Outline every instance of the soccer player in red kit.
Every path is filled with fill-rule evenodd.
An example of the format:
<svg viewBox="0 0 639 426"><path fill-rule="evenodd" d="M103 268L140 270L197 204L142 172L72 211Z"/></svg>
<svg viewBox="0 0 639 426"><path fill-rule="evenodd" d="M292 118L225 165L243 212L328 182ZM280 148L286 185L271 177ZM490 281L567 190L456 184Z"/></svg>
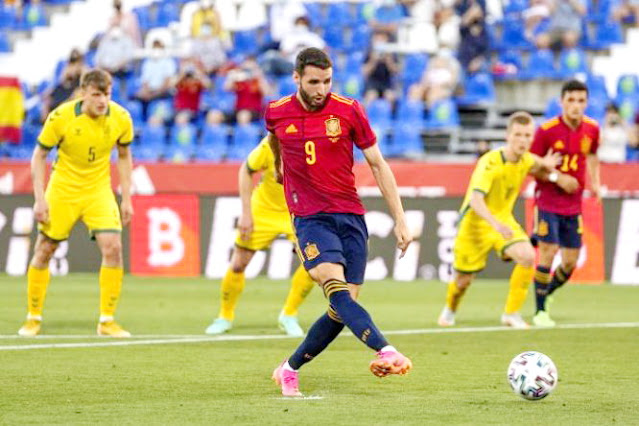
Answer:
<svg viewBox="0 0 639 426"><path fill-rule="evenodd" d="M318 355L336 338L346 325L358 339L377 352L377 357L370 363L370 369L376 376L383 377L392 374L405 374L412 366L411 361L388 343L365 309L356 302L363 279L367 258L367 246L368 234L364 218L365 209L356 192L353 170L353 144L362 150L385 199L395 223L394 232L397 239L397 246L403 254L411 241L396 183L390 168L380 153L375 136L361 105L356 101L330 92L332 81L332 64L326 53L316 47L301 50L296 59L294 78L298 88L296 93L269 104L265 117L277 170L283 169L283 181L288 208L292 216L301 260L311 276L322 288L330 304L327 312L318 319L309 330L305 339L293 354L274 370L273 378L280 387L284 396L301 396L299 390L298 369Z"/></svg>
<svg viewBox="0 0 639 426"><path fill-rule="evenodd" d="M537 326L551 327L556 324L550 317L546 308L546 298L564 284L569 278L576 266L582 242L583 221L581 216L583 191L585 187L587 169L593 194L600 200L600 188L599 161L596 154L599 144L599 127L596 121L584 115L588 98L588 90L585 84L576 80L570 80L563 85L561 93L562 114L545 122L537 131L530 152L543 156L550 150L563 155L558 170L579 180L579 190L569 194L553 183L557 181L557 174L550 174L548 183L537 180L535 196L536 208L534 233L533 238L539 245L539 262L535 272L536 312L532 322ZM561 264L551 277L550 271L554 257L561 248Z"/></svg>

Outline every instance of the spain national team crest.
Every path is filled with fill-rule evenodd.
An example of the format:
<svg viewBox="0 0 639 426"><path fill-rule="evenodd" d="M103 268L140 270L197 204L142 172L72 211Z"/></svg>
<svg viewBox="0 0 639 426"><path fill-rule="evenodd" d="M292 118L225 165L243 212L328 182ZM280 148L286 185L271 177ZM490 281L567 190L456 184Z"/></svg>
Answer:
<svg viewBox="0 0 639 426"><path fill-rule="evenodd" d="M304 249L304 254L307 260L311 261L318 257L320 253L318 248L316 244L314 243L307 243L307 244Z"/></svg>
<svg viewBox="0 0 639 426"><path fill-rule="evenodd" d="M549 232L548 225L547 221L541 220L540 220L537 226L536 234L541 237L547 236Z"/></svg>
<svg viewBox="0 0 639 426"><path fill-rule="evenodd" d="M325 119L326 131L326 135L329 137L335 137L341 135L342 132L339 118L332 117L326 120Z"/></svg>
<svg viewBox="0 0 639 426"><path fill-rule="evenodd" d="M581 153L586 154L590 153L591 148L592 140L589 136L585 135L581 140L580 143Z"/></svg>

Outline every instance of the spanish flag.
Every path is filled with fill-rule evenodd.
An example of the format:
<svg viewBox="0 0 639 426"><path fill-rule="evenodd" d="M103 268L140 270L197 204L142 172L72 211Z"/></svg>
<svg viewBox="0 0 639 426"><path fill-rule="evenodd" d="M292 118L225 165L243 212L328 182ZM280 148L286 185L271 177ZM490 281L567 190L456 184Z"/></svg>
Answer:
<svg viewBox="0 0 639 426"><path fill-rule="evenodd" d="M18 78L12 77L4 77L0 76L0 142L8 142L19 143L21 138L21 128L24 115L24 100L20 84Z"/></svg>

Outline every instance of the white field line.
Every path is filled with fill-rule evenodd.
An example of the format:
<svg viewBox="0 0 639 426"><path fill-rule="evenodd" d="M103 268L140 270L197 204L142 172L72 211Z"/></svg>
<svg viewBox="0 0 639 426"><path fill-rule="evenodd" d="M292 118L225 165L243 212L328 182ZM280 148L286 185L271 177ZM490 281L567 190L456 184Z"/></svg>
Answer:
<svg viewBox="0 0 639 426"><path fill-rule="evenodd" d="M275 340L293 338L286 335L280 334L276 335L229 335L217 336L195 335L150 335L136 336L141 340L131 339L113 339L91 335L75 335L41 336L31 339L18 337L14 335L0 335L0 339L24 339L31 342L46 338L51 339L55 338L60 339L92 339L103 340L98 342L54 343L14 345L0 346L0 351L41 349L62 348L78 348L145 345L176 344L210 342L235 341ZM533 328L529 330L521 330L503 326L483 327L447 328L436 328L405 330L398 330L384 331L385 335L441 334L513 331L528 331L537 330L550 331L558 329L583 329L606 328L639 328L639 322L621 322L617 323L595 323L573 324L561 324L552 329Z"/></svg>

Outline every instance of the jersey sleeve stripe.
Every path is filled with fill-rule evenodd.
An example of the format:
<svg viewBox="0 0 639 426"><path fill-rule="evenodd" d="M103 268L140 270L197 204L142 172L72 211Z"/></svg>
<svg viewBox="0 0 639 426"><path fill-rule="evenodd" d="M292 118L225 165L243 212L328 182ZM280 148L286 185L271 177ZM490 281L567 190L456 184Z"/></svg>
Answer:
<svg viewBox="0 0 639 426"><path fill-rule="evenodd" d="M291 96L288 96L274 102L269 105L270 108L276 108L285 104L291 101Z"/></svg>
<svg viewBox="0 0 639 426"><path fill-rule="evenodd" d="M119 141L116 143L120 146L129 146L133 141L131 140L127 142L123 142Z"/></svg>
<svg viewBox="0 0 639 426"><path fill-rule="evenodd" d="M558 118L554 118L542 124L541 127L543 130L547 130L559 124L559 120Z"/></svg>
<svg viewBox="0 0 639 426"><path fill-rule="evenodd" d="M55 147L51 146L48 146L39 141L37 141L37 145L41 147L41 148L46 150L49 151Z"/></svg>

